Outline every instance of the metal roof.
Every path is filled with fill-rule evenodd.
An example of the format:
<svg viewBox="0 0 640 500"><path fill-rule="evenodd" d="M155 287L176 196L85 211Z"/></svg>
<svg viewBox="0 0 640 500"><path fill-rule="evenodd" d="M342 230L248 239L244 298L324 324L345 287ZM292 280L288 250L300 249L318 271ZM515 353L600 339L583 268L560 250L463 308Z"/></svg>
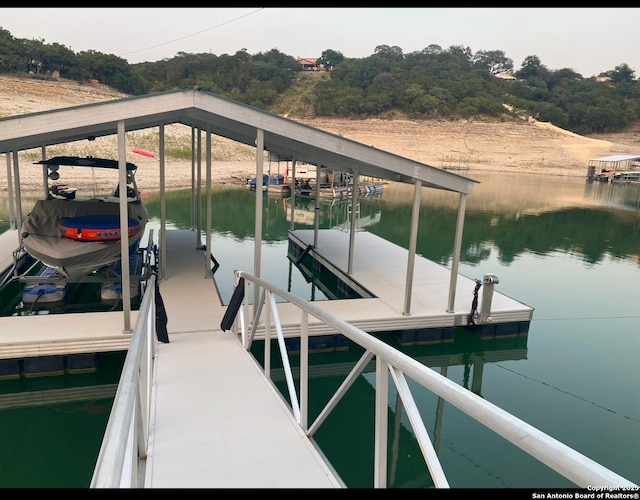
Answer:
<svg viewBox="0 0 640 500"><path fill-rule="evenodd" d="M255 147L259 130L263 130L264 150L280 157L352 173L357 170L359 174L400 182L413 183L419 178L425 186L469 194L477 181L460 175L363 144L197 88L185 89L120 99L4 118L0 119L0 154L117 134L118 123L123 121L125 132L157 127L161 125L182 124ZM428 142L428 136L415 139Z"/></svg>
<svg viewBox="0 0 640 500"><path fill-rule="evenodd" d="M635 160L640 160L640 155L624 155L618 154L620 155L615 155L604 157L596 158L589 161L606 162L615 162Z"/></svg>

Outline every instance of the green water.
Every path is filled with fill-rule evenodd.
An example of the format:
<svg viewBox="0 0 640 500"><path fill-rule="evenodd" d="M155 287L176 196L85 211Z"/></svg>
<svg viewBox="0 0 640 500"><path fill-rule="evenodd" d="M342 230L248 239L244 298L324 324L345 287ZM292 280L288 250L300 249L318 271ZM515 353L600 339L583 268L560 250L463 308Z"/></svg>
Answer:
<svg viewBox="0 0 640 500"><path fill-rule="evenodd" d="M2 432L2 446L0 450L0 488L85 488L89 486L108 419L124 359L124 352L100 354L96 370L89 373L69 374L43 377L23 378L0 381L0 428ZM55 393L58 402L51 404L42 404L42 395ZM89 390L85 393L78 391L84 388ZM16 400L15 395L23 396Z"/></svg>

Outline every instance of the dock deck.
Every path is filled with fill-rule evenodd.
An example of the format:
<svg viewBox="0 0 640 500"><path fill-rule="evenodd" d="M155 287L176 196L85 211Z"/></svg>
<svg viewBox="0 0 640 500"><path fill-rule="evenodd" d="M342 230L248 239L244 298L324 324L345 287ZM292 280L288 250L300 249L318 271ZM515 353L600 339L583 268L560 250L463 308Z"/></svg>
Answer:
<svg viewBox="0 0 640 500"><path fill-rule="evenodd" d="M219 326L225 311L213 279L205 277L204 253L197 248L194 231L172 230L166 232L167 271L159 286L167 313L170 343L158 345L152 399L152 415L149 434L150 444L145 477L145 488L234 488L243 487L339 488L344 486L297 425L276 389L266 380L259 367L230 332L222 332ZM356 236L355 265L351 277L374 294L375 298L319 301L317 305L366 331L378 331L453 325L468 313L474 280L459 276L455 314L445 313L450 270L420 257L416 257L411 315L402 315L407 251L370 233L358 232ZM71 352L90 352L128 349L128 335L123 332L123 312L109 312L0 318L0 358ZM320 234L316 252L346 273L349 234L338 230L322 230ZM494 316L502 320L517 321L530 319L533 309L496 292L493 299ZM300 317L289 304L281 302L278 306L284 334L292 336L299 327ZM292 231L289 237L303 247L313 242L313 230ZM0 248L13 250L17 236L11 232L0 235ZM309 335L325 335L321 325L310 318ZM137 317L132 311L132 325Z"/></svg>
<svg viewBox="0 0 640 500"><path fill-rule="evenodd" d="M318 306L344 319L355 326L367 332L450 328L467 325L467 319L471 310L475 280L458 274L453 313L446 312L451 270L420 256L415 257L410 313L404 315L405 285L408 254L407 250L366 231L355 232L353 271L347 275L348 260L349 233L336 229L319 231L315 254L370 292L374 298L362 298L317 302ZM525 334L533 313L532 308L495 290L491 304L492 327L506 326L502 332L496 330L496 335L517 331L523 326ZM299 324L299 313L287 304L279 304L279 314L285 336ZM290 240L301 249L314 244L314 230L295 230L290 232ZM328 334L319 323L310 318L309 329L310 334ZM490 328L486 336L492 336Z"/></svg>

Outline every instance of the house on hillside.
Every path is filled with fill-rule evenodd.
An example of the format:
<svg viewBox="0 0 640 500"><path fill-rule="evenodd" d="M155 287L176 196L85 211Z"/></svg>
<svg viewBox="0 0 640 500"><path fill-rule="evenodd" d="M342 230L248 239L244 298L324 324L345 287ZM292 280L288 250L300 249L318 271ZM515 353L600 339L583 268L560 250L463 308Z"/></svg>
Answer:
<svg viewBox="0 0 640 500"><path fill-rule="evenodd" d="M515 81L516 79L516 77L508 73L499 73L495 75L498 78L505 80L511 81Z"/></svg>
<svg viewBox="0 0 640 500"><path fill-rule="evenodd" d="M304 71L318 71L324 68L323 66L318 64L318 58L301 58L299 57L295 60L302 65Z"/></svg>
<svg viewBox="0 0 640 500"><path fill-rule="evenodd" d="M612 78L608 76L602 75L596 77L596 81L600 83L605 83L610 87L615 87L615 82L613 82Z"/></svg>

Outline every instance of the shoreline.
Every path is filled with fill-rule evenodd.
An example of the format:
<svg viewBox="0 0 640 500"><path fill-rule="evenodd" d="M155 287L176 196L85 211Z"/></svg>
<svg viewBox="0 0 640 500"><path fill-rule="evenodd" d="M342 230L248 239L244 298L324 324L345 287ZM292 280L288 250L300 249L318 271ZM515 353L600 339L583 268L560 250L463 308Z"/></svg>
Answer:
<svg viewBox="0 0 640 500"><path fill-rule="evenodd" d="M502 120L471 119L454 121L409 119L405 117L390 119L373 118L357 119L316 117L292 120L341 137L428 165L473 178L474 173L493 171L554 176L586 177L589 159L618 154L640 154L640 125L620 133L582 136L534 119L524 120L506 117ZM49 81L0 75L0 117L14 116L128 97L102 85L83 85L69 81ZM214 186L243 185L247 179L255 176L255 156L253 148L213 135L212 181ZM114 136L97 137L93 142L82 141L48 147L47 157L60 155L117 158L118 148ZM40 158L40 149L19 152L20 182L22 192L42 192L42 169L32 163ZM158 159L128 154L127 160L138 165L136 180L142 192L159 190ZM191 160L178 160L167 158L164 172L167 191L191 188ZM157 131L153 129L127 133L127 150L139 148L157 152L158 142ZM183 125L170 124L165 127L166 141L183 151L191 148L191 130ZM59 180L83 189L97 184L91 172L76 169L71 182L63 177ZM7 169L0 167L0 189L6 192L8 186ZM263 169L265 173L274 165L265 160ZM205 166L200 165L203 179Z"/></svg>
<svg viewBox="0 0 640 500"><path fill-rule="evenodd" d="M548 167L530 168L515 167L511 168L497 165L470 165L466 166L442 168L451 173L473 178L474 173L493 172L502 172L507 174L550 175L558 177L586 177L587 166L581 169L560 166L552 168ZM256 168L255 162L247 161L213 161L212 166L212 187L229 186L245 186L247 180L254 177ZM94 189L99 192L106 191L113 188L118 179L113 176L107 176L103 178L96 178L92 169L68 167L73 170L73 178L69 180L63 169L59 170L61 174L60 182L80 190L89 190ZM192 173L191 162L177 161L167 161L165 172L165 190L172 191L190 189L192 185ZM150 192L160 192L160 178L156 163L143 161L135 162L138 167L136 175L136 182L142 194ZM41 167L34 165L26 166L20 163L20 190L22 194L29 196L41 194L43 181ZM0 191L7 192L8 184L6 175L0 175ZM204 185L206 172L201 171L201 180ZM268 166L264 165L264 172L268 174ZM279 171L283 171L286 166L281 165Z"/></svg>

